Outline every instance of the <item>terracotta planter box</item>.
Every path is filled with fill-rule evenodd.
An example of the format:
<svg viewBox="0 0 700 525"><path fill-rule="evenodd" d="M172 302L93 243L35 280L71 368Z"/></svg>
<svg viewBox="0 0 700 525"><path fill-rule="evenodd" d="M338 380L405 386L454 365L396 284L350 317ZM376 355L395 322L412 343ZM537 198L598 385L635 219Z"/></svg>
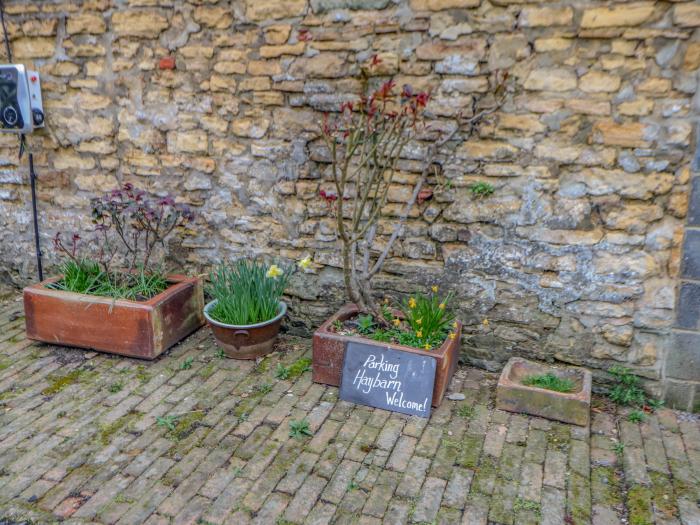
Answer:
<svg viewBox="0 0 700 525"><path fill-rule="evenodd" d="M27 335L29 339L60 345L78 347L146 359L153 359L204 324L203 309L204 304L202 284L198 278L188 278L179 274L167 277L172 284L163 292L146 301L141 302L108 298L50 289L46 285L56 281L61 277L52 278L24 289L24 303Z"/></svg>
<svg viewBox="0 0 700 525"><path fill-rule="evenodd" d="M357 306L350 304L340 309L337 313L324 322L315 332L313 338L313 381L340 387L345 349L348 343L353 342L374 345L380 348L390 348L395 350L430 356L436 358L436 372L432 402L432 407L438 407L443 398L457 365L462 325L458 321L457 336L454 340L447 338L440 348L431 351L390 343L382 343L361 337L340 335L331 330L335 320L344 321L359 313Z"/></svg>
<svg viewBox="0 0 700 525"><path fill-rule="evenodd" d="M579 425L588 426L590 419L590 412L592 377L591 372L583 368L571 367L556 367L515 357L509 360L502 372L497 387L497 407L502 410L527 414ZM551 373L563 379L569 379L575 383L574 392L564 393L522 384L526 376L537 375Z"/></svg>

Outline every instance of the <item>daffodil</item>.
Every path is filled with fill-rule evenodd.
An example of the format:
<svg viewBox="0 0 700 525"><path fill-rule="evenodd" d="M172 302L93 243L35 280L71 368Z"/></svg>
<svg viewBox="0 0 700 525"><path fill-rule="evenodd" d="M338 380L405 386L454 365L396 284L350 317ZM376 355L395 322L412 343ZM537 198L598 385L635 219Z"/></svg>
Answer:
<svg viewBox="0 0 700 525"><path fill-rule="evenodd" d="M284 273L282 269L280 269L277 265L273 264L274 265L271 265L266 273L266 277L270 278L275 279L280 276Z"/></svg>
<svg viewBox="0 0 700 525"><path fill-rule="evenodd" d="M399 327L401 323L401 320L398 318L394 318L393 321L394 326Z"/></svg>
<svg viewBox="0 0 700 525"><path fill-rule="evenodd" d="M435 286L431 286L433 287L431 288L434 293L437 293L438 291L438 287L437 285L433 285Z"/></svg>
<svg viewBox="0 0 700 525"><path fill-rule="evenodd" d="M422 336L422 330L418 330L417 332L416 330L416 336L419 338L423 337Z"/></svg>
<svg viewBox="0 0 700 525"><path fill-rule="evenodd" d="M444 310L446 306L445 303L441 303L440 302L439 307L440 310Z"/></svg>
<svg viewBox="0 0 700 525"><path fill-rule="evenodd" d="M452 332L450 334L449 332L449 337L452 341L453 340L456 338L456 333Z"/></svg>
<svg viewBox="0 0 700 525"><path fill-rule="evenodd" d="M415 321L417 325L421 325L422 323L422 318L420 318Z"/></svg>
<svg viewBox="0 0 700 525"><path fill-rule="evenodd" d="M489 322L488 319L485 318L482 322L483 326L487 327L489 326Z"/></svg>
<svg viewBox="0 0 700 525"><path fill-rule="evenodd" d="M455 321L453 323L453 327L456 331L458 328L458 323L459 322Z"/></svg>
<svg viewBox="0 0 700 525"><path fill-rule="evenodd" d="M311 259L308 255L298 262L298 266L304 270L308 268L311 264Z"/></svg>
<svg viewBox="0 0 700 525"><path fill-rule="evenodd" d="M431 349L431 345L428 343L427 342L424 346L425 351L426 350L430 350Z"/></svg>
<svg viewBox="0 0 700 525"><path fill-rule="evenodd" d="M408 304L410 308L415 308L417 304L415 299L412 296L409 300Z"/></svg>

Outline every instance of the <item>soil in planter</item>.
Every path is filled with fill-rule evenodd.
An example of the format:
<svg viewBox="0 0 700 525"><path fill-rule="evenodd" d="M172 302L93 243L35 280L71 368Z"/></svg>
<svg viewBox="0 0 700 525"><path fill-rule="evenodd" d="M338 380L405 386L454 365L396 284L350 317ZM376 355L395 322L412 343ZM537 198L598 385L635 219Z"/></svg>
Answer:
<svg viewBox="0 0 700 525"><path fill-rule="evenodd" d="M441 346L450 333L446 331L439 334L435 334L426 339L419 336L403 323L397 326L383 327L374 321L371 315L358 314L343 321L338 320L330 326L330 330L338 335L358 337L362 337L376 341L397 344L427 350L435 350Z"/></svg>

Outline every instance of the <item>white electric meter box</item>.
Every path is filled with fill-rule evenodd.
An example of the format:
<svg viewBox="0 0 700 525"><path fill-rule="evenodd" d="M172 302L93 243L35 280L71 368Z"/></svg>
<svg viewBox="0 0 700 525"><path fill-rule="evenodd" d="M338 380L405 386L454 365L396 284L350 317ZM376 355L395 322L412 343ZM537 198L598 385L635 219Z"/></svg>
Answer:
<svg viewBox="0 0 700 525"><path fill-rule="evenodd" d="M29 134L35 129L44 127L44 115L42 102L40 81L38 72L27 70L23 64L2 64L0 68L0 132L7 132L21 134Z"/></svg>

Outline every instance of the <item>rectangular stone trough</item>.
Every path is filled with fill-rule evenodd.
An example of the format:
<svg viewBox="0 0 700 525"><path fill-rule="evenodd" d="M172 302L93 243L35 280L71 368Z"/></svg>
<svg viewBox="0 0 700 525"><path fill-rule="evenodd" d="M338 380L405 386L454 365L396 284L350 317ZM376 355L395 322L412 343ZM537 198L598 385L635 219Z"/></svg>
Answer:
<svg viewBox="0 0 700 525"><path fill-rule="evenodd" d="M592 377L590 371L582 368L572 367L557 367L520 358L514 356L508 362L502 372L497 387L497 409L527 414L579 425L588 426L590 419L590 410ZM568 379L574 382L574 391L567 393L554 391L533 386L527 386L522 383L527 376L551 373L563 379Z"/></svg>

